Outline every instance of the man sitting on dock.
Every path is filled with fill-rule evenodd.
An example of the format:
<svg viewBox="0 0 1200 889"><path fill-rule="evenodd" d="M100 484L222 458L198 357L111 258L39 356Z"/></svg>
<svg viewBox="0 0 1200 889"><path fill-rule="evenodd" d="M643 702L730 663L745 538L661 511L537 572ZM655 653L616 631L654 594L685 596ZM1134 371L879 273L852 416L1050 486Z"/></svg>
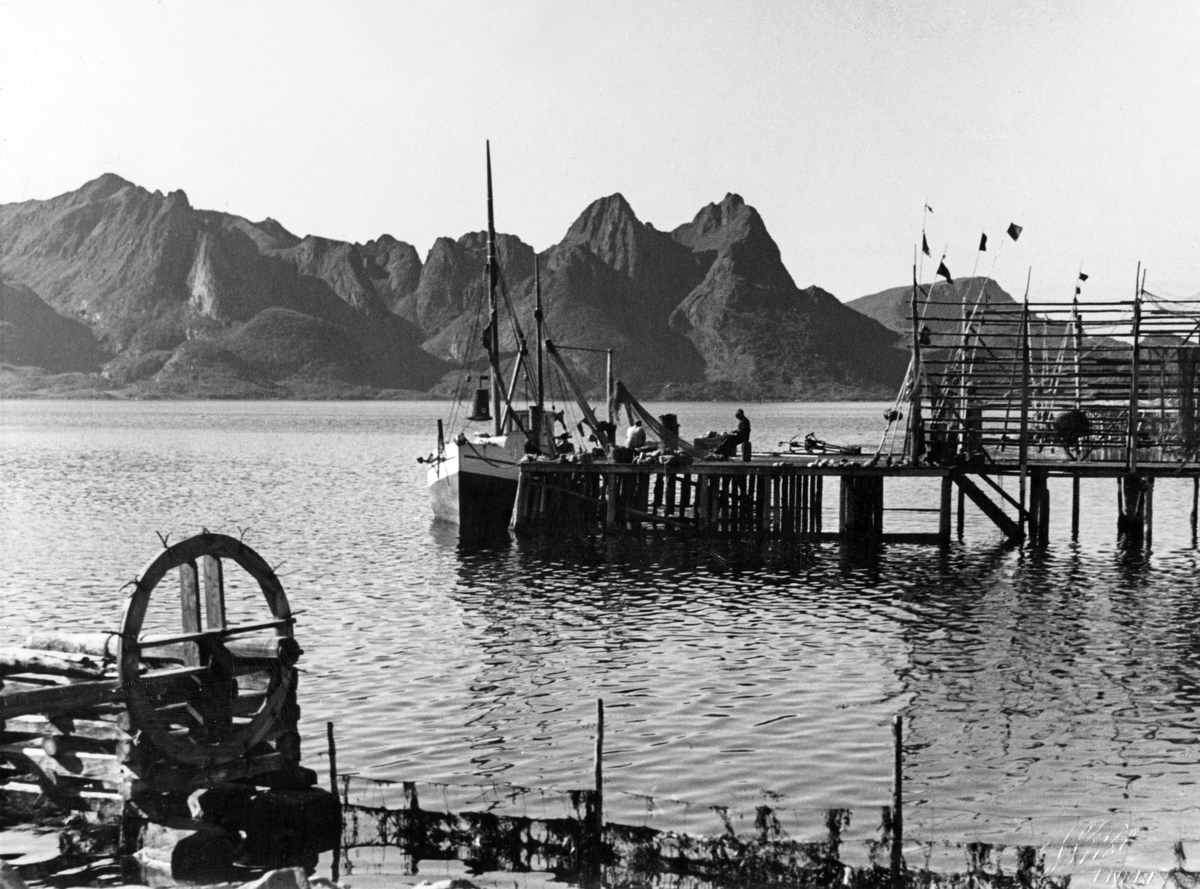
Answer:
<svg viewBox="0 0 1200 889"><path fill-rule="evenodd" d="M625 447L632 449L638 449L646 445L646 434L642 424L641 420L635 420L633 424L626 430Z"/></svg>
<svg viewBox="0 0 1200 889"><path fill-rule="evenodd" d="M735 415L738 421L736 431L727 435L725 440L719 448L718 453L730 458L734 457L740 446L743 460L748 462L750 458L750 441L751 425L743 410L739 408Z"/></svg>

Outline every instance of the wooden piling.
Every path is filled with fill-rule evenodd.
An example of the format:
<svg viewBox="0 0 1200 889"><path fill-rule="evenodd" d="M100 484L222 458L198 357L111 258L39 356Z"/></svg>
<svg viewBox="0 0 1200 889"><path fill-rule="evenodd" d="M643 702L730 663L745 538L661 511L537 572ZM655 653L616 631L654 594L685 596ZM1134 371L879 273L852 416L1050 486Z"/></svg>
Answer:
<svg viewBox="0 0 1200 889"><path fill-rule="evenodd" d="M334 734L334 723L330 721L327 724L327 744L329 760L329 770L330 792L336 796L339 794L336 752L336 746Z"/></svg>
<svg viewBox="0 0 1200 889"><path fill-rule="evenodd" d="M1136 474L1127 474L1118 480L1118 534L1130 545L1140 545L1145 542L1147 493L1148 487L1146 477Z"/></svg>
<svg viewBox="0 0 1200 889"><path fill-rule="evenodd" d="M1198 517L1200 517L1200 476L1193 479L1193 488L1192 507L1190 517L1193 547L1197 546Z"/></svg>
<svg viewBox="0 0 1200 889"><path fill-rule="evenodd" d="M891 851L891 880L893 889L902 889L903 851L903 738L902 715L896 714L893 718L894 760Z"/></svg>
<svg viewBox="0 0 1200 889"><path fill-rule="evenodd" d="M939 526L939 545L944 546L950 545L951 536L952 481L948 475L941 478Z"/></svg>
<svg viewBox="0 0 1200 889"><path fill-rule="evenodd" d="M1145 478L1145 501L1143 522L1145 543L1148 548L1152 547L1153 529L1153 505L1155 482L1154 477L1150 476Z"/></svg>
<svg viewBox="0 0 1200 889"><path fill-rule="evenodd" d="M1072 474L1072 502L1071 525L1071 536L1072 540L1078 540L1080 523L1080 477L1078 473Z"/></svg>
<svg viewBox="0 0 1200 889"><path fill-rule="evenodd" d="M602 875L603 859L602 855L604 822L603 791L604 716L604 708L603 699L597 699L597 725L594 760L594 788L595 794L592 836L593 844L593 870L598 886Z"/></svg>

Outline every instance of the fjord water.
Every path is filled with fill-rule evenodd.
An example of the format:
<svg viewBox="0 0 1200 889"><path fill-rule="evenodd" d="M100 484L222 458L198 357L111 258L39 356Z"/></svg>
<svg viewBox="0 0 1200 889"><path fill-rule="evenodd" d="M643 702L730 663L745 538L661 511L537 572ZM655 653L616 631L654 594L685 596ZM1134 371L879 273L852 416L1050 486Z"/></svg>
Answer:
<svg viewBox="0 0 1200 889"><path fill-rule="evenodd" d="M240 535L278 569L300 622L304 760L323 774L326 720L336 722L340 770L381 778L571 788L590 785L596 698L606 704L606 803L610 819L693 830L719 829L712 805L753 820L755 805L770 804L797 835L819 834L825 808L850 808L855 842L872 837L891 792L892 716L905 715L906 835L962 868L952 844L976 840L1044 846L1048 869L1079 874L1169 868L1174 842L1200 850L1200 613L1190 482L1159 482L1152 551L1124 553L1115 542L1115 483L1084 482L1081 539L1069 540L1069 485L1052 483L1052 542L1043 553L1007 547L982 514L969 513L964 540L948 549L890 545L869 564L852 560L837 546L741 546L691 542L571 541L462 547L455 528L431 523L420 456L431 451L438 403L246 403L2 402L0 411L0 644L19 643L29 628L117 629L125 585L161 547L156 532L176 541L203 528ZM827 441L878 445L883 404L746 404L758 450L811 431ZM733 427L734 404L652 405L678 414L687 436ZM888 507L936 507L937 487L907 482L888 487ZM266 613L251 589L230 590L231 618L252 620ZM888 527L933 530L935 513L889 512ZM151 623L172 624L171 590L159 590ZM836 485L826 487L826 526L836 521Z"/></svg>

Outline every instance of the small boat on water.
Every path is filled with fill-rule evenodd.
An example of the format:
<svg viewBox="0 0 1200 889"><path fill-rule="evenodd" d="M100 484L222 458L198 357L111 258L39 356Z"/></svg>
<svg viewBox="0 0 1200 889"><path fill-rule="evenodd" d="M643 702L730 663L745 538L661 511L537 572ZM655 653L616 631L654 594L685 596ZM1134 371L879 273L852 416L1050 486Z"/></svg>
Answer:
<svg viewBox="0 0 1200 889"><path fill-rule="evenodd" d="M549 353L570 387L596 442L606 450L612 446L611 431L605 433L551 342L543 338L539 267L535 264L536 369L531 367L529 350L510 303L506 317L511 318L517 353L511 367L511 381L506 389L501 365L500 296L501 272L497 257L489 144L487 151L488 230L487 235L486 285L489 319L481 339L488 358L489 376L481 377L467 422L490 424L483 428L463 429L448 441L443 423L439 420L436 452L420 461L428 463L428 485L434 519L458 524L462 532L476 536L499 534L508 528L517 491L519 463L533 455L554 456L569 433L561 411L545 410L542 357ZM536 393L534 403L525 408L514 407L518 379L523 375Z"/></svg>

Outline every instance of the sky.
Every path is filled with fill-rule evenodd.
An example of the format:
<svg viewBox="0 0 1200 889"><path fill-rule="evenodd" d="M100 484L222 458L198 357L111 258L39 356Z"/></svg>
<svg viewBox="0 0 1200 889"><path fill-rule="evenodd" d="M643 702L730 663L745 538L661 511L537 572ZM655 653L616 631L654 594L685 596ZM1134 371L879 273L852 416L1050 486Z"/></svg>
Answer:
<svg viewBox="0 0 1200 889"><path fill-rule="evenodd" d="M423 258L436 238L485 228L484 142L491 140L497 227L542 250L556 244L592 200L620 192L641 220L669 231L732 191L758 210L798 286L818 285L844 301L908 283L923 229L933 256L920 262L920 278L929 282L941 258L955 277L990 273L1008 292L1040 301L1070 300L1082 269L1084 299L1130 299L1141 263L1149 291L1168 298L1200 295L1200 2L880 0L868 2L656 0L455 2L177 2L0 0L0 203L51 198L110 171L150 190L184 190L193 205L259 220L270 216L295 233L364 242L385 233L414 245ZM1013 221L1024 228L1017 242L1003 234Z"/></svg>

